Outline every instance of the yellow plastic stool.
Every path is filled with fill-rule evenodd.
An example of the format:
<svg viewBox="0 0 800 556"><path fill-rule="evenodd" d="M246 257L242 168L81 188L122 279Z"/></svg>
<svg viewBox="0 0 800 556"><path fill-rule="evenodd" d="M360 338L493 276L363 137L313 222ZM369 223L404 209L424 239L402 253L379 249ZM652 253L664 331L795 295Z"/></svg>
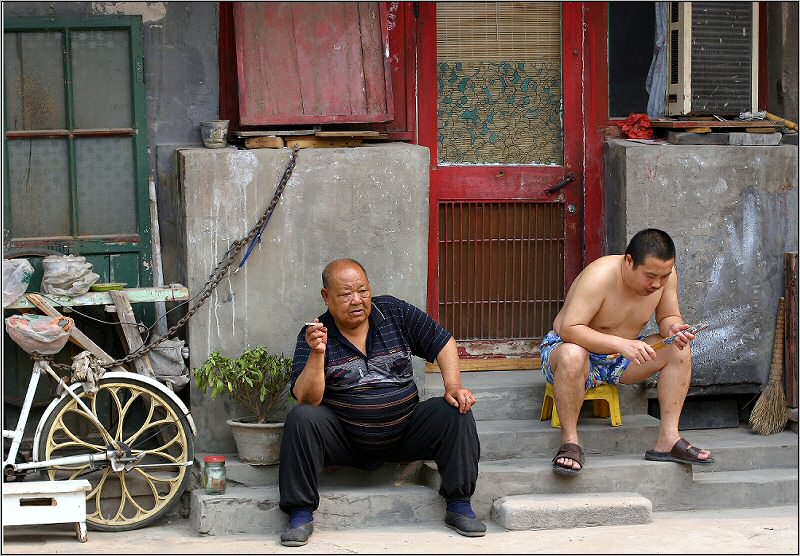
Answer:
<svg viewBox="0 0 800 556"><path fill-rule="evenodd" d="M593 413L595 417L611 417L611 425L615 427L622 425L622 421L618 389L618 385L601 384L596 387L587 390L584 399L587 400L593 400ZM554 428L560 428L560 422L554 400L552 384L547 383L540 418L540 420L545 420L551 417L551 426Z"/></svg>

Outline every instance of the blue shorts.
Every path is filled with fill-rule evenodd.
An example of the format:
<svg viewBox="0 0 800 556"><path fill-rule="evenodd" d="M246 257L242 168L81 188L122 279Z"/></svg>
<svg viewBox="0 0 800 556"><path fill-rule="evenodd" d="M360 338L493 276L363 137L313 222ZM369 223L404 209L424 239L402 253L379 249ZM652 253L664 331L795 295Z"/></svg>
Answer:
<svg viewBox="0 0 800 556"><path fill-rule="evenodd" d="M586 390L593 388L602 383L617 384L631 362L620 355L614 359L607 359L607 354L597 354L590 352L589 356L590 372L585 385ZM541 342L540 347L543 373L548 383L553 384L553 372L550 365L550 357L555 348L564 343L561 337L554 331L550 331ZM643 340L646 336L640 336L638 340Z"/></svg>

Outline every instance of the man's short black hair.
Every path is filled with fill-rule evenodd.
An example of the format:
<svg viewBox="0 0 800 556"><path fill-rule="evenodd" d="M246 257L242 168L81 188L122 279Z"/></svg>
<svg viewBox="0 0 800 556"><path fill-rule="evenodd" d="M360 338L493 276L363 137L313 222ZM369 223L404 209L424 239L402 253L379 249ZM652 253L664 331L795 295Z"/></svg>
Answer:
<svg viewBox="0 0 800 556"><path fill-rule="evenodd" d="M328 289L329 287L331 275L331 269L336 265L343 262L348 262L353 264L359 267L366 277L366 271L364 267L357 261L353 259L349 258L340 258L329 262L325 267L322 272L322 280L323 288Z"/></svg>
<svg viewBox="0 0 800 556"><path fill-rule="evenodd" d="M645 262L647 257L651 256L662 261L666 261L676 258L676 253L674 243L670 236L666 232L656 229L650 228L637 232L630 241L626 249L625 254L631 256L634 268Z"/></svg>

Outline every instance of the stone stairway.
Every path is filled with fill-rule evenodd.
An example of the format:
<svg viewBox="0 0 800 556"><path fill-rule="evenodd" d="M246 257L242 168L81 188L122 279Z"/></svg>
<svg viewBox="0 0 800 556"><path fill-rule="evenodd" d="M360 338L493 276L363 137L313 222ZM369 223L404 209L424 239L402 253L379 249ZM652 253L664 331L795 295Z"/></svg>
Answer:
<svg viewBox="0 0 800 556"><path fill-rule="evenodd" d="M685 431L688 441L714 451L715 463L707 467L645 461L642 454L656 442L659 420L646 415L646 397L638 386L621 386L622 427L611 427L608 419L592 418L588 403L582 413L580 433L587 459L584 472L576 477L563 477L552 473L550 460L560 444L560 432L538 418L546 382L539 371L463 373L464 384L474 391L479 401L474 407L481 444L481 460L477 489L472 501L477 515L507 528L547 528L648 522L653 511L775 506L798 503L798 434L788 431L762 438L745 428ZM438 494L439 476L433 461L406 464L387 464L372 473L345 467L324 470L321 480L319 510L314 514L317 527L325 529L383 526L442 521L445 503ZM209 496L200 488L191 493L191 525L198 534L277 533L286 526L287 518L278 507L277 466L250 466L230 457L226 466L229 487L225 495ZM423 398L443 395L440 374L428 374ZM553 506L573 509L560 520L552 515Z"/></svg>

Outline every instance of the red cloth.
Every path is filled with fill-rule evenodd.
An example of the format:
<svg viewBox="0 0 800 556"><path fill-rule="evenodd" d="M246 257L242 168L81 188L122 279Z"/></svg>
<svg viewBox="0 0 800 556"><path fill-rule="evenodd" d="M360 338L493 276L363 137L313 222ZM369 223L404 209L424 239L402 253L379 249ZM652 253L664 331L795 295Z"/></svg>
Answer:
<svg viewBox="0 0 800 556"><path fill-rule="evenodd" d="M631 114L627 119L622 122L619 126L628 138L645 139L654 139L654 132L649 117L645 114Z"/></svg>

